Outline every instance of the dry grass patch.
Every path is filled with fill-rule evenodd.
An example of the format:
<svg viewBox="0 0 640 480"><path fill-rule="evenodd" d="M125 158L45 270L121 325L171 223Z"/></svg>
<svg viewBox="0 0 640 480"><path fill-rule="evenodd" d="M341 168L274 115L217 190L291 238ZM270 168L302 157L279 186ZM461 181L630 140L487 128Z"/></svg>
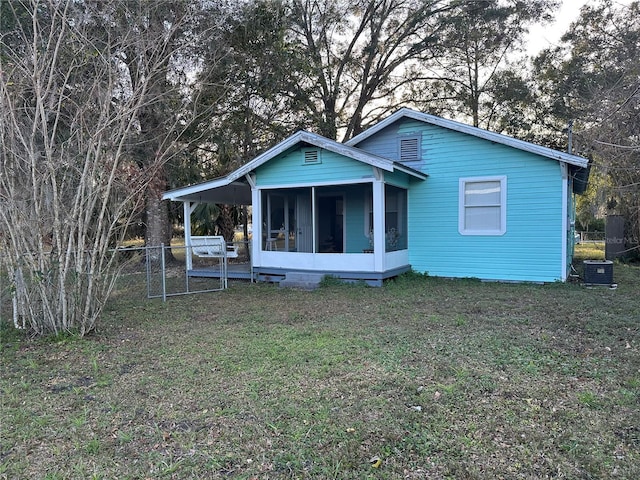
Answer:
<svg viewBox="0 0 640 480"><path fill-rule="evenodd" d="M172 299L165 304L119 293L106 310L100 331L90 339L71 338L28 341L2 325L2 431L0 447L0 478L227 478L250 479L311 478L640 478L640 369L638 324L640 268L616 264L617 291L604 288L587 289L576 284L520 285L443 280L409 275L378 288L329 284L314 292L281 290L271 285L233 284L228 291ZM368 461L377 455L383 462L375 469Z"/></svg>

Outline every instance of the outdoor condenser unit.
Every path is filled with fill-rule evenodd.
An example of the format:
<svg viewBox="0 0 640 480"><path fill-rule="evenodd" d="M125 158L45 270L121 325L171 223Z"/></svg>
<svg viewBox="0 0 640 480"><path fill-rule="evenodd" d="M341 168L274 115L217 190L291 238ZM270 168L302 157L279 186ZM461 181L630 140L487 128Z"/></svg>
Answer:
<svg viewBox="0 0 640 480"><path fill-rule="evenodd" d="M608 260L600 261L602 260L586 260L583 262L584 270L584 283L588 285L613 285L613 262Z"/></svg>

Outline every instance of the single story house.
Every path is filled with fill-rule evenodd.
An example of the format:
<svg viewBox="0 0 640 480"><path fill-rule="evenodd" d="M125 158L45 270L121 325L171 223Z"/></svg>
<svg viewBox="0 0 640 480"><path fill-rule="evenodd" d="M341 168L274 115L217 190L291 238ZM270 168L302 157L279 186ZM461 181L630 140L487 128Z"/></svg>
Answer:
<svg viewBox="0 0 640 480"><path fill-rule="evenodd" d="M290 272L315 272L378 285L385 279L410 270L445 277L468 277L499 281L550 282L567 280L572 261L574 241L574 194L583 192L588 172L588 159L453 121L403 108L344 144L304 131L297 132L225 177L165 192L164 199L184 202L186 245L190 242L190 213L200 201L252 206L251 274L255 279L278 280Z"/></svg>

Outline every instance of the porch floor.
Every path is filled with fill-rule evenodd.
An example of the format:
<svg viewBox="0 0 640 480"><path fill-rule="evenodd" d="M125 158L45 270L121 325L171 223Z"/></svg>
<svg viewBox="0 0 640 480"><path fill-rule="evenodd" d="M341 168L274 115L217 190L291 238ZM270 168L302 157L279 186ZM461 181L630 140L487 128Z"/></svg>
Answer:
<svg viewBox="0 0 640 480"><path fill-rule="evenodd" d="M309 273L321 273L327 276L335 277L347 282L364 282L371 286L382 286L384 280L397 276L410 270L411 266L407 265L383 272L372 272L324 271L320 272L316 271L308 271L289 268L255 267L252 272L251 265L247 263L243 264L228 264L227 279L234 279L251 280L278 283L283 280L288 272ZM220 278L221 272L219 266L215 265L214 266L200 267L192 269L187 272L190 277Z"/></svg>
<svg viewBox="0 0 640 480"><path fill-rule="evenodd" d="M227 267L227 279L235 279L250 280L252 279L251 266L249 263L236 264L234 263L229 263ZM220 278L221 274L221 269L220 265L211 265L213 266L199 267L195 267L187 272L188 276L193 277Z"/></svg>

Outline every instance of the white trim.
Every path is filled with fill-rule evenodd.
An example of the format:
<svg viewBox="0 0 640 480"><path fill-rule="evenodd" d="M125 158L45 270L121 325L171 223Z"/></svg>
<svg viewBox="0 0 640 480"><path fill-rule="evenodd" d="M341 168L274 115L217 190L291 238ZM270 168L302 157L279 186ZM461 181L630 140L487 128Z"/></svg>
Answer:
<svg viewBox="0 0 640 480"><path fill-rule="evenodd" d="M297 270L324 271L365 272L374 272L374 266L375 262L374 255L365 253L317 253L295 252L269 251L263 251L260 264L254 264L254 267L269 268L288 268Z"/></svg>
<svg viewBox="0 0 640 480"><path fill-rule="evenodd" d="M249 173L245 175L245 180L246 178L247 182L252 189L255 189L257 185L256 186L256 182L255 173Z"/></svg>
<svg viewBox="0 0 640 480"><path fill-rule="evenodd" d="M588 163L588 159L517 139L505 135L492 132L458 122L427 114L406 108L402 108L390 116L348 141L345 145L354 146L395 122L403 118L409 118L463 133L494 142L539 155L565 163L585 168Z"/></svg>
<svg viewBox="0 0 640 480"><path fill-rule="evenodd" d="M372 183L373 217L374 249L375 271L380 272L384 270L385 236L386 229L385 226L385 185L383 180Z"/></svg>
<svg viewBox="0 0 640 480"><path fill-rule="evenodd" d="M234 182L227 177L213 179L208 181L171 190L164 193L162 199L165 200L180 201L185 196L198 193L204 191L226 186L233 184ZM244 186L244 184L238 183L238 186Z"/></svg>
<svg viewBox="0 0 640 480"><path fill-rule="evenodd" d="M336 181L316 182L281 184L260 185L259 188L265 190L278 189L322 187L327 186L334 186L338 187L344 185L371 183L374 181L374 176L366 177L344 181L340 181L338 184Z"/></svg>
<svg viewBox="0 0 640 480"><path fill-rule="evenodd" d="M187 271L192 269L191 241L191 214L195 209L197 202L192 202L194 203L184 201L183 204L184 228L185 242L185 254L186 264L185 266Z"/></svg>
<svg viewBox="0 0 640 480"><path fill-rule="evenodd" d="M427 173L419 171L406 165L404 165L398 162L394 162L394 166L397 171L404 173L412 177L418 178L421 180L427 179L429 175Z"/></svg>
<svg viewBox="0 0 640 480"><path fill-rule="evenodd" d="M342 155L389 171L393 171L394 165L390 160L338 142L331 140L319 135L304 131L299 131L275 146L269 149L249 162L228 175L228 180L233 181L245 175L270 160L300 143L304 143Z"/></svg>
<svg viewBox="0 0 640 480"><path fill-rule="evenodd" d="M567 275L567 253L568 231L569 223L568 200L569 202L568 193L568 168L566 164L561 164L562 200L562 216L561 255L561 277L562 281L566 281Z"/></svg>
<svg viewBox="0 0 640 480"><path fill-rule="evenodd" d="M262 252L262 238L263 234L262 219L262 204L261 200L262 194L261 189L257 188L252 188L252 219L253 231L252 238L251 263L252 267L260 264Z"/></svg>
<svg viewBox="0 0 640 480"><path fill-rule="evenodd" d="M245 177L258 167L299 144L303 143L314 146L322 150L326 150L361 162L370 165L375 168L391 172L398 170L410 176L423 180L427 178L426 174L399 164L389 159L372 154L354 147L331 140L316 134L304 131L299 131L226 176L171 190L163 194L163 200L181 200L186 196L221 187L231 185L239 179ZM351 182L341 182L346 185Z"/></svg>
<svg viewBox="0 0 640 480"><path fill-rule="evenodd" d="M469 177L459 178L459 191L458 214L458 231L461 235L468 236L500 236L506 233L507 194L507 176L501 176ZM473 183L475 182L500 182L500 229L496 230L470 230L465 228L465 215L466 211L465 200L465 187L467 183Z"/></svg>

